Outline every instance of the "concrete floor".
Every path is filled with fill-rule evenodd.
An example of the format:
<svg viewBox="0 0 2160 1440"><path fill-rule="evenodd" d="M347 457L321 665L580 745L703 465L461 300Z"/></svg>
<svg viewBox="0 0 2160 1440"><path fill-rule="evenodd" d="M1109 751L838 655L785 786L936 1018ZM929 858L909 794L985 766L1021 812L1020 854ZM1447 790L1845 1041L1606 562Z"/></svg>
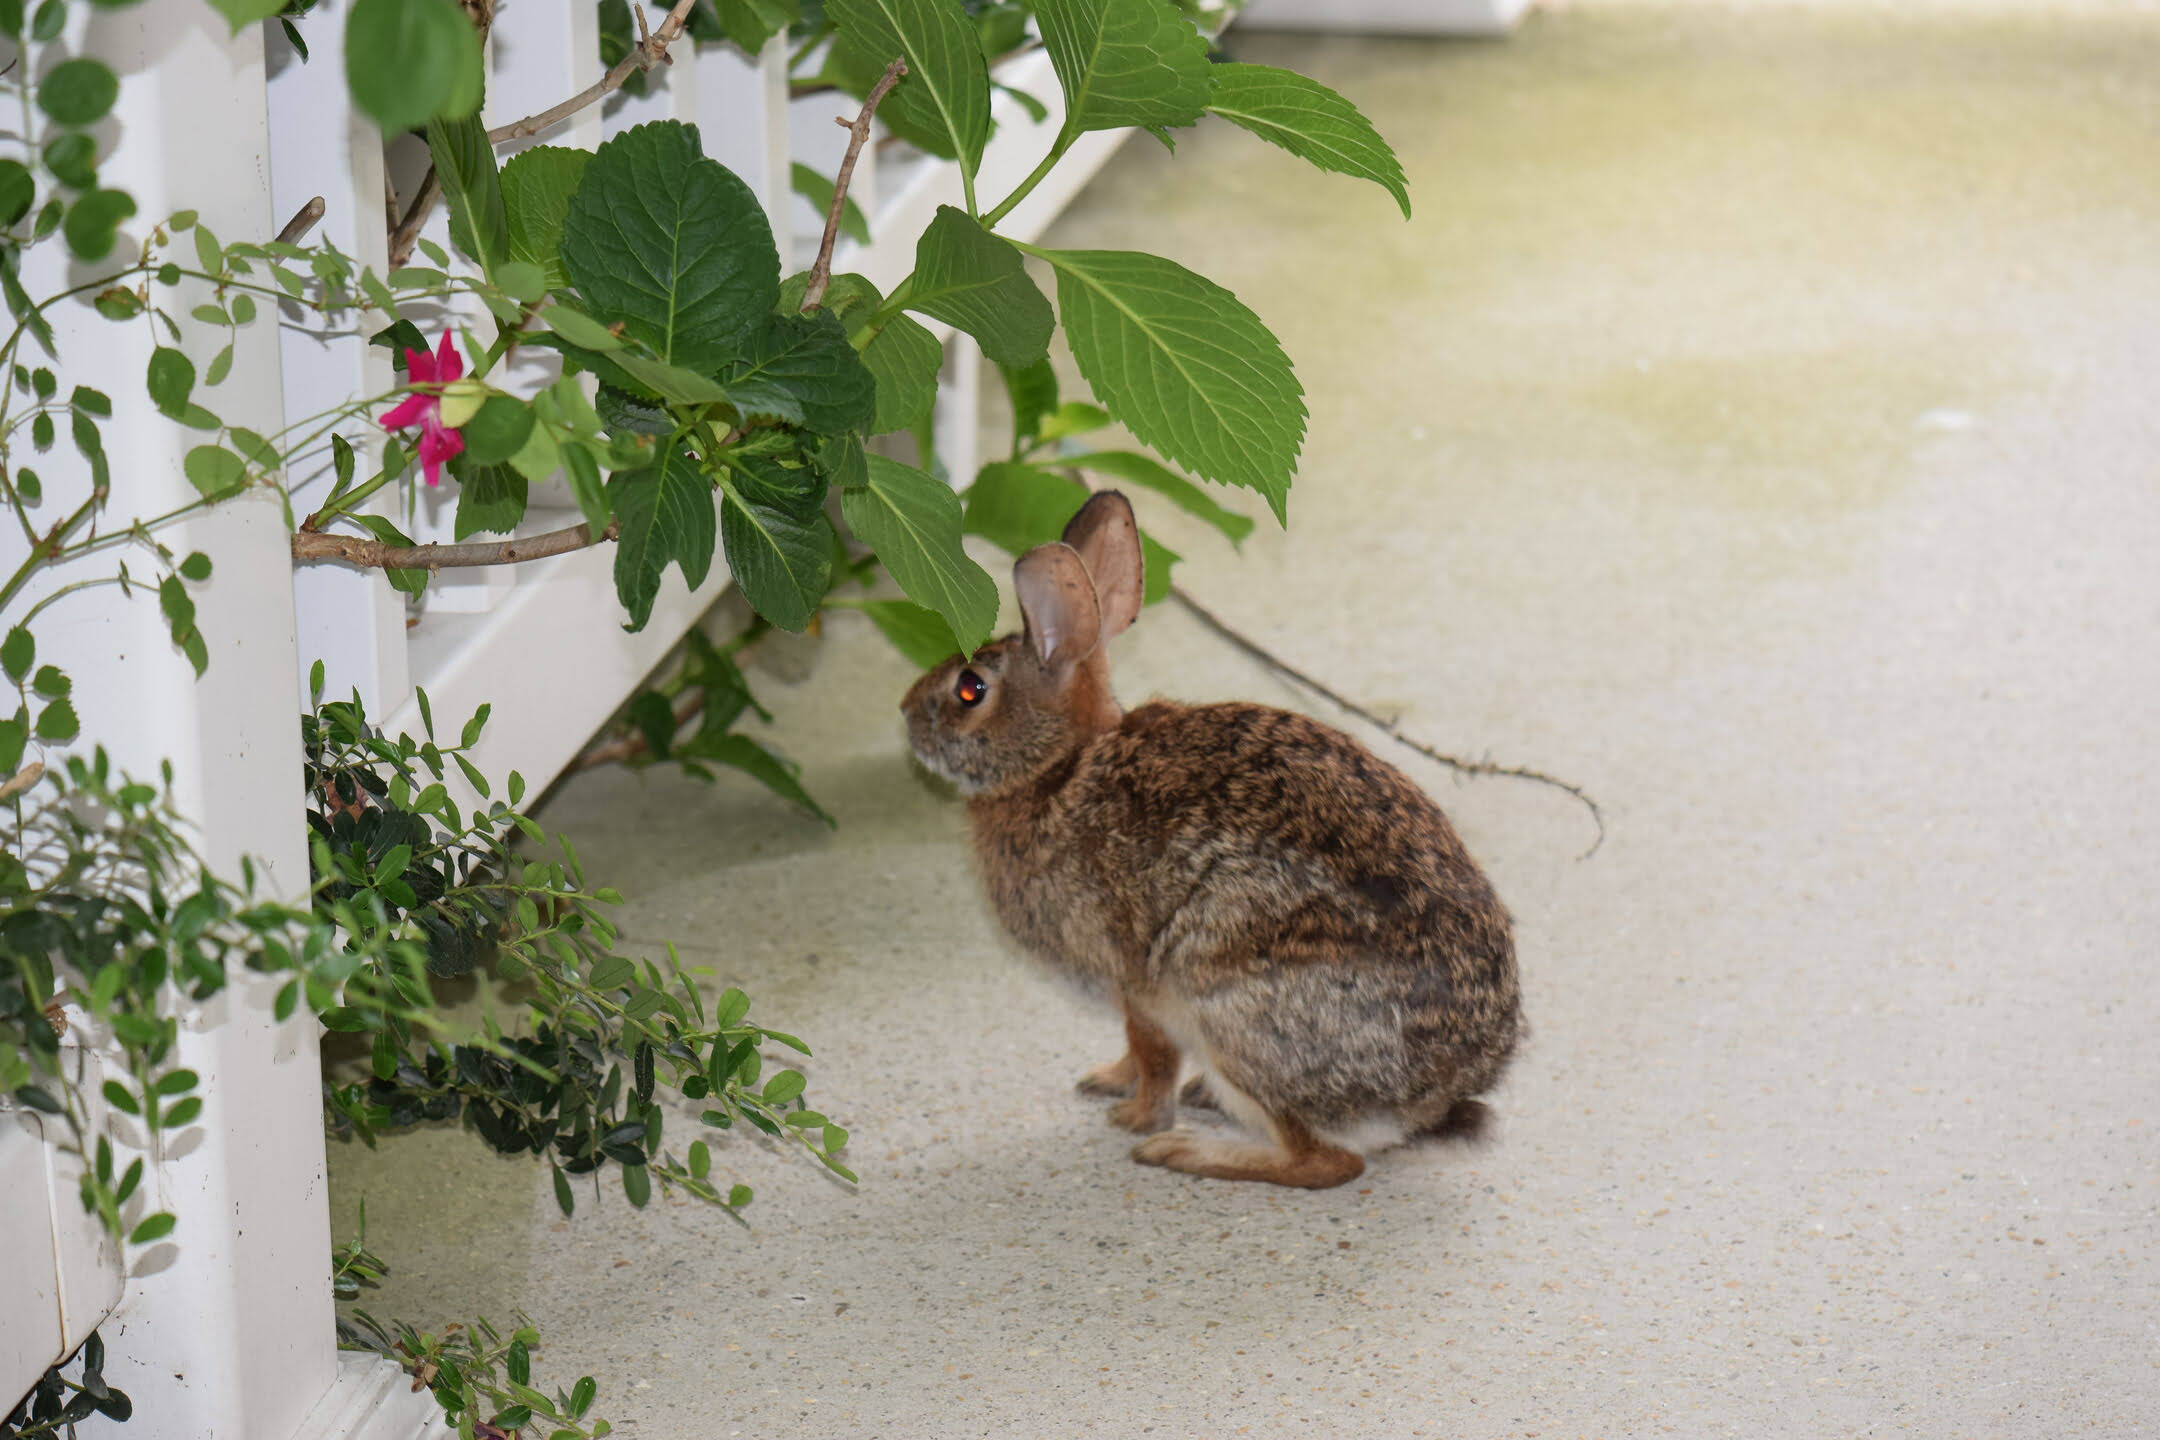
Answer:
<svg viewBox="0 0 2160 1440"><path fill-rule="evenodd" d="M909 772L892 709L910 674L861 624L835 624L807 680L759 679L783 744L842 823L830 834L746 785L599 773L566 786L545 812L625 894L635 941L673 940L818 1046L812 1097L853 1129L859 1191L739 1141L717 1163L759 1189L745 1229L694 1203L588 1206L563 1224L541 1173L450 1132L332 1157L340 1234L361 1194L398 1274L375 1309L426 1319L523 1306L547 1332L547 1381L594 1369L620 1433L649 1437L1307 1435L2133 1436L2160 1433L2160 1047L2160 771L2152 750L2160 688L2160 17L1628 6L1547 12L1504 45L1239 38L1241 57L1296 65L1352 95L1404 154L1418 217L1225 128L1124 151L1058 227L1053 244L1157 249L1229 285L1278 329L1308 389L1314 418L1287 536L1266 521L1242 554L1150 507L1191 588L1254 634L1444 749L1539 766L1583 783L1607 808L1612 834L1592 859L1585 813L1555 792L1407 765L1445 804L1515 910L1533 1036L1501 1092L1495 1143L1398 1152L1343 1191L1298 1195L1141 1170L1071 1080L1118 1048L1116 1024L1006 952L975 896L955 807ZM1167 607L1145 615L1118 655L1123 693L1306 702Z"/></svg>

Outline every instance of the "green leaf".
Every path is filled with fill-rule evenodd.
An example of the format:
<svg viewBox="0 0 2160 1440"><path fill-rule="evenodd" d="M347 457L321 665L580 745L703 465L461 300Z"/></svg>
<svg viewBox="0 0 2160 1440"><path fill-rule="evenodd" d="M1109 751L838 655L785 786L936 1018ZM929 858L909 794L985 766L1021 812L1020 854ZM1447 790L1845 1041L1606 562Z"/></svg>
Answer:
<svg viewBox="0 0 2160 1440"><path fill-rule="evenodd" d="M671 120L638 126L601 145L586 168L566 214L560 253L564 271L594 312L623 322L669 364L707 372L732 355L739 337L774 308L779 284L777 252L769 224L754 194L737 176L702 154L696 129Z"/></svg>
<svg viewBox="0 0 2160 1440"><path fill-rule="evenodd" d="M762 1093L765 1100L776 1105L791 1101L803 1093L806 1087L806 1078L801 1072L793 1070L782 1070L766 1081Z"/></svg>
<svg viewBox="0 0 2160 1440"><path fill-rule="evenodd" d="M1249 487L1264 494L1279 521L1286 517L1287 494L1304 434L1304 395L1277 340L1230 292L1160 256L1118 251L1035 251L1057 268L1060 309L1075 360L1097 397L1143 442L1202 478Z"/></svg>
<svg viewBox="0 0 2160 1440"><path fill-rule="evenodd" d="M1250 534L1255 524L1249 517L1225 510L1196 485L1147 456L1129 452L1091 452L1065 458L1058 463L1109 476L1162 494L1177 506L1216 528L1236 545Z"/></svg>
<svg viewBox="0 0 2160 1440"><path fill-rule="evenodd" d="M62 698L51 701L41 710L36 723L36 735L42 742L61 743L74 739L79 733L79 722L70 700Z"/></svg>
<svg viewBox="0 0 2160 1440"><path fill-rule="evenodd" d="M455 119L433 118L427 124L428 148L449 209L449 233L452 244L477 264L485 275L495 279L511 256L505 197L486 129L476 112Z"/></svg>
<svg viewBox="0 0 2160 1440"><path fill-rule="evenodd" d="M791 167L791 187L793 192L809 201L820 217L829 214L835 186L835 182L809 166L796 161ZM849 195L843 202L840 229L842 234L865 246L871 242L866 217L853 197ZM22 203L26 211L30 202L26 195Z"/></svg>
<svg viewBox="0 0 2160 1440"><path fill-rule="evenodd" d="M934 410L944 355L943 347L927 328L903 313L889 320L861 351L861 359L875 380L875 413L865 433L873 435L912 430L929 418Z"/></svg>
<svg viewBox="0 0 2160 1440"><path fill-rule="evenodd" d="M174 348L161 346L154 350L148 366L147 385L150 398L162 413L176 418L187 409L196 378L195 366L184 353Z"/></svg>
<svg viewBox="0 0 2160 1440"><path fill-rule="evenodd" d="M1207 110L1323 169L1375 182L1394 196L1406 220L1412 214L1401 164L1383 138L1350 101L1320 83L1292 71L1254 64L1227 63L1208 67L1212 83Z"/></svg>
<svg viewBox="0 0 2160 1440"><path fill-rule="evenodd" d="M163 1238L174 1230L177 1222L175 1216L168 1212L159 1212L144 1219L129 1235L129 1243L138 1245L150 1243Z"/></svg>
<svg viewBox="0 0 2160 1440"><path fill-rule="evenodd" d="M772 37L787 30L801 19L802 13L798 0L715 0L715 9L721 34L754 59ZM694 18L702 16L705 7L701 6L692 12Z"/></svg>
<svg viewBox="0 0 2160 1440"><path fill-rule="evenodd" d="M48 664L39 668L32 680L32 689L42 698L55 699L67 696L71 690L71 679L56 666Z"/></svg>
<svg viewBox="0 0 2160 1440"><path fill-rule="evenodd" d="M606 491L594 456L583 444L573 443L563 447L560 452L565 476L591 534L598 535L604 530L611 513Z"/></svg>
<svg viewBox="0 0 2160 1440"><path fill-rule="evenodd" d="M942 319L976 338L989 358L1003 366L1026 366L1044 358L1056 321L1049 303L1027 274L1021 252L957 209L942 205L918 242L913 282L907 293L907 308Z"/></svg>
<svg viewBox="0 0 2160 1440"><path fill-rule="evenodd" d="M189 554L178 567L179 573L188 580L198 583L209 580L213 569L211 558L202 552L197 551Z"/></svg>
<svg viewBox="0 0 2160 1440"><path fill-rule="evenodd" d="M534 410L530 403L504 395L490 395L475 414L459 429L466 446L460 459L471 465L486 466L502 464L523 447L534 426Z"/></svg>
<svg viewBox="0 0 2160 1440"><path fill-rule="evenodd" d="M345 53L346 78L353 100L389 136L420 127L437 115L459 113L453 107L471 90L471 103L462 107L468 112L477 105L481 50L476 30L453 0L355 0L347 23Z"/></svg>
<svg viewBox="0 0 2160 1440"><path fill-rule="evenodd" d="M30 674L35 658L35 645L33 636L23 625L16 625L8 632L4 641L0 641L0 666L4 668L9 679L19 684Z"/></svg>
<svg viewBox="0 0 2160 1440"><path fill-rule="evenodd" d="M998 598L995 582L966 554L961 542L962 502L949 488L925 472L878 455L868 455L866 483L843 491L843 514L856 535L874 548L880 560L910 598L942 614L964 652L971 653L989 638L997 620Z"/></svg>
<svg viewBox="0 0 2160 1440"><path fill-rule="evenodd" d="M17 770L29 738L27 725L19 719L0 720L0 775L13 775Z"/></svg>
<svg viewBox="0 0 2160 1440"><path fill-rule="evenodd" d="M47 72L37 88L37 104L57 124L78 127L94 124L108 113L119 96L119 82L113 71L101 61L83 56L63 61Z"/></svg>
<svg viewBox="0 0 2160 1440"><path fill-rule="evenodd" d="M805 629L825 595L833 550L833 535L822 509L824 483L811 475L812 488L791 494L764 479L761 473L732 463L719 473L720 532L731 574L752 606L773 624L797 633Z"/></svg>
<svg viewBox="0 0 2160 1440"><path fill-rule="evenodd" d="M1107 427L1113 423L1110 413L1091 402L1069 401L1057 406L1054 411L1040 422L1038 438L1046 442L1094 432Z"/></svg>
<svg viewBox="0 0 2160 1440"><path fill-rule="evenodd" d="M979 535L1017 557L1037 545L1059 539L1065 525L1087 500L1091 492L1083 485L1033 465L1007 462L985 466L967 493L965 520L967 533ZM1144 602L1154 604L1169 593L1170 567L1180 558L1143 531L1140 535L1144 566Z"/></svg>
<svg viewBox="0 0 2160 1440"><path fill-rule="evenodd" d="M825 434L845 433L872 423L876 404L876 381L855 350L841 321L832 312L822 310L808 314L770 314L750 342L743 360L722 373L729 401L745 419L755 416L775 418Z"/></svg>
<svg viewBox="0 0 2160 1440"><path fill-rule="evenodd" d="M95 190L81 196L66 209L63 231L70 250L77 258L88 261L102 260L111 252L117 242L119 224L136 213L135 200L124 192L113 190Z"/></svg>
<svg viewBox="0 0 2160 1440"><path fill-rule="evenodd" d="M210 5L227 19L233 35L237 36L247 26L275 16L286 7L288 0L210 0Z"/></svg>
<svg viewBox="0 0 2160 1440"><path fill-rule="evenodd" d="M219 446L205 445L189 449L183 463L184 473L200 492L207 496L220 494L239 484L245 476L245 464L239 456Z"/></svg>
<svg viewBox="0 0 2160 1440"><path fill-rule="evenodd" d="M0 226L12 226L22 219L28 212L35 199L35 184L30 171L20 162L10 159L0 159Z"/></svg>
<svg viewBox="0 0 2160 1440"><path fill-rule="evenodd" d="M908 71L880 106L879 117L889 127L932 152L959 160L970 178L978 168L990 128L989 77L977 34L959 0L826 0L826 17L837 26L840 44L855 55L860 69L877 75L896 57L905 58Z"/></svg>
<svg viewBox="0 0 2160 1440"><path fill-rule="evenodd" d="M527 512L528 483L525 477L507 465L475 465L465 469L459 478L459 493L455 521L455 539L462 541L477 533L511 534Z"/></svg>
<svg viewBox="0 0 2160 1440"><path fill-rule="evenodd" d="M49 141L43 149L43 158L46 166L62 183L79 190L93 189L96 185L96 142L92 136L80 133L63 133ZM23 198L23 208L4 223L11 224L28 210L28 196ZM0 200L0 214L6 213L8 204Z"/></svg>
<svg viewBox="0 0 2160 1440"><path fill-rule="evenodd" d="M410 547L415 543L386 516L361 514L350 517L384 543L401 547ZM384 570L385 577L395 590L401 593L416 596L423 593L429 580L429 572L423 569L401 569L393 568Z"/></svg>
<svg viewBox="0 0 2160 1440"><path fill-rule="evenodd" d="M700 373L623 350L609 357L616 366L666 400L683 405L702 405L729 402L733 397L731 392Z"/></svg>
<svg viewBox="0 0 2160 1440"><path fill-rule="evenodd" d="M509 252L513 259L542 267L548 288L560 288L570 283L559 254L565 222L572 199L592 157L590 151L542 145L517 154L501 167L500 183L507 214Z"/></svg>
<svg viewBox="0 0 2160 1440"><path fill-rule="evenodd" d="M623 344L622 340L598 321L569 305L558 301L540 312L541 321L568 342L583 349L604 352L619 350Z"/></svg>
<svg viewBox="0 0 2160 1440"><path fill-rule="evenodd" d="M566 1217L573 1215L575 1206L574 1198L567 1176L559 1167L551 1167L553 1172L553 1182L556 1201L562 1214Z"/></svg>
<svg viewBox="0 0 2160 1440"><path fill-rule="evenodd" d="M752 1189L747 1185L738 1183L731 1188L727 1198L727 1205L731 1208L740 1208L750 1203L753 1197Z"/></svg>
<svg viewBox="0 0 2160 1440"><path fill-rule="evenodd" d="M673 560L692 589L701 584L708 572L716 540L715 507L710 480L680 450L671 448L657 463L642 470L614 475L607 484L608 499L619 524L614 573L619 598L630 616L629 630L640 630L648 620L665 566Z"/></svg>
<svg viewBox="0 0 2160 1440"><path fill-rule="evenodd" d="M1040 32L1066 97L1066 134L1135 126L1151 128L1182 126L1197 123L1209 100L1207 41L1170 0L1041 0L1034 6Z"/></svg>
<svg viewBox="0 0 2160 1440"><path fill-rule="evenodd" d="M650 1200L651 1186L649 1173L645 1165L622 1165L622 1181L625 1194L633 1206L641 1208Z"/></svg>
<svg viewBox="0 0 2160 1440"><path fill-rule="evenodd" d="M919 668L927 671L963 650L943 617L933 611L906 601L881 600L865 602L859 607L890 643Z"/></svg>
<svg viewBox="0 0 2160 1440"><path fill-rule="evenodd" d="M1045 358L1021 369L1001 367L1001 373L1011 404L1014 428L1015 452L1023 450L1040 432L1043 417L1057 408L1059 391L1056 373L1049 360Z"/></svg>
<svg viewBox="0 0 2160 1440"><path fill-rule="evenodd" d="M830 826L835 824L833 818L811 797L798 780L795 767L747 735L731 732L713 737L701 735L678 748L678 754L740 769L759 781L776 794L816 816Z"/></svg>

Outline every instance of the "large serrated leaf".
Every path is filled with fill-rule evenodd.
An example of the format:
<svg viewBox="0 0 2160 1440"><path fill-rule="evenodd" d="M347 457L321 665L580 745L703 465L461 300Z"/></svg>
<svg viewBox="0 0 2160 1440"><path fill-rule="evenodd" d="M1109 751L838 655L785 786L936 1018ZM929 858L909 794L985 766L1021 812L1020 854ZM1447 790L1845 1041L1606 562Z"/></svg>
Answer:
<svg viewBox="0 0 2160 1440"><path fill-rule="evenodd" d="M893 316L863 349L860 356L876 382L875 416L866 433L882 434L913 429L930 416L935 405L944 349L931 332L906 314Z"/></svg>
<svg viewBox="0 0 2160 1440"><path fill-rule="evenodd" d="M720 532L731 574L752 606L768 620L786 630L801 632L816 612L826 591L835 539L822 510L823 486L820 481L791 493L768 481L769 470L731 464L719 475Z"/></svg>
<svg viewBox="0 0 2160 1440"><path fill-rule="evenodd" d="M1211 67L1212 84L1207 109L1322 169L1373 181L1393 195L1406 220L1412 214L1401 164L1383 138L1351 102L1324 85L1291 71L1255 64L1227 63Z"/></svg>
<svg viewBox="0 0 2160 1440"><path fill-rule="evenodd" d="M1066 134L1134 126L1153 128L1193 125L1209 102L1209 68L1206 40L1170 0L1041 0L1034 6L1042 38L1067 99Z"/></svg>
<svg viewBox="0 0 2160 1440"><path fill-rule="evenodd" d="M857 537L869 544L910 598L942 614L963 650L970 653L989 638L997 619L998 593L989 575L967 555L961 543L962 507L959 498L935 477L880 455L867 455L867 483L847 488L842 495L843 514Z"/></svg>
<svg viewBox="0 0 2160 1440"><path fill-rule="evenodd" d="M980 224L958 209L942 205L918 242L915 269L906 299L907 307L942 320L975 337L990 360L1004 366L1025 366L1044 358L1056 321L1049 303L1026 272L1024 259L1011 243L985 230Z"/></svg>
<svg viewBox="0 0 2160 1440"><path fill-rule="evenodd" d="M511 256L504 195L487 131L476 113L456 119L431 119L426 131L432 161L450 210L449 232L452 243L492 279Z"/></svg>
<svg viewBox="0 0 2160 1440"><path fill-rule="evenodd" d="M857 57L857 68L875 75L897 57L906 59L908 73L881 104L879 115L890 127L938 153L960 160L969 177L978 168L990 128L990 92L987 68L975 30L959 0L827 0L825 16L837 26L840 45Z"/></svg>
<svg viewBox="0 0 2160 1440"><path fill-rule="evenodd" d="M965 532L983 537L1017 557L1036 546L1060 539L1065 526L1086 502L1091 493L1083 484L1027 463L1001 462L984 467L967 493L964 514ZM1144 569L1144 604L1155 604L1169 593L1171 567L1182 558L1144 532L1140 532Z"/></svg>
<svg viewBox="0 0 2160 1440"><path fill-rule="evenodd" d="M599 320L618 320L672 366L709 372L734 353L742 336L774 308L779 284L777 252L768 220L750 188L723 166L703 156L695 129L671 120L638 126L601 145L588 164L566 214L560 253L565 272Z"/></svg>
<svg viewBox="0 0 2160 1440"><path fill-rule="evenodd" d="M644 469L612 476L606 487L609 505L619 525L614 572L619 597L630 617L629 630L640 630L648 622L664 569L671 560L678 565L688 586L700 585L708 572L717 536L711 483L679 449L671 449L659 462Z"/></svg>
<svg viewBox="0 0 2160 1440"><path fill-rule="evenodd" d="M877 385L850 342L845 326L831 311L821 310L807 314L770 314L749 342L742 360L722 373L728 399L743 416L765 416L801 425L823 434L842 433L870 424L875 408Z"/></svg>
<svg viewBox="0 0 2160 1440"><path fill-rule="evenodd" d="M1285 518L1287 495L1304 434L1305 406L1288 359L1267 327L1230 292L1167 259L1137 252L1033 250L1058 271L1059 308L1075 360L1099 400L1140 440L1202 478L1255 489L1265 496L1279 521Z"/></svg>
<svg viewBox="0 0 2160 1440"><path fill-rule="evenodd" d="M592 155L584 150L545 146L532 148L511 158L501 169L500 181L505 205L511 258L541 267L551 290L570 284L559 253L567 213Z"/></svg>

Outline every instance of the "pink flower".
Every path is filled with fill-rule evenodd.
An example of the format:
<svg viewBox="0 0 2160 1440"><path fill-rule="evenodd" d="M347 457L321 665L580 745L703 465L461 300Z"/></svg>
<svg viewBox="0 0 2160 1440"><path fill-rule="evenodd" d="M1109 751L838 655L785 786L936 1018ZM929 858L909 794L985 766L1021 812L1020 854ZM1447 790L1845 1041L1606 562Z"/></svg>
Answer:
<svg viewBox="0 0 2160 1440"><path fill-rule="evenodd" d="M428 486L438 485L441 466L462 451L465 443L457 430L443 423L442 388L462 377L463 363L454 346L452 334L447 329L433 358L423 351L406 350L408 382L414 392L379 420L385 430L405 429L417 424L423 428L418 451Z"/></svg>

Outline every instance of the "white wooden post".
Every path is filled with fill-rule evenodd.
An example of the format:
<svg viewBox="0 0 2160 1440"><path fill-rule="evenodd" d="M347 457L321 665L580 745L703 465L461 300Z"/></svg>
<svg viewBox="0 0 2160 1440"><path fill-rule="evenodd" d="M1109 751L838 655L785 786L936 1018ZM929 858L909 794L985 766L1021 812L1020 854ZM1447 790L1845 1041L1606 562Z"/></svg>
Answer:
<svg viewBox="0 0 2160 1440"><path fill-rule="evenodd" d="M359 1434L309 1424L319 1405L369 1389L402 1410L403 1423L381 1430L387 1410L373 1407L374 1434L417 1434L421 1419L406 1389L382 1384L387 1361L341 1371L334 1341L316 1023L304 1014L280 1026L269 1018L270 984L242 973L210 1003L182 1008L177 1062L199 1073L205 1108L196 1122L168 1139L136 1205L172 1209L180 1222L172 1238L137 1253L119 1313L107 1323L108 1375L136 1401L126 1440ZM200 680L170 642L154 603L95 590L56 605L40 623L41 647L73 673L84 727L126 769L151 778L170 759L177 807L196 824L206 863L227 877L254 856L265 891L292 899L306 893L308 865L300 812L294 616L287 534L277 497L260 490L193 519L162 538L182 553L197 548L212 557L216 574L195 596L211 668ZM257 28L231 39L210 6L163 5L90 13L83 45L123 77L110 132L128 137L104 167L107 183L129 190L141 208L115 253L129 254L159 216L190 206L223 238L265 238L278 227L269 204L263 46ZM114 325L72 304L55 317L63 375L102 382L115 406L105 430L115 516L159 514L192 497L181 459L200 438L153 414L141 385L154 335L147 324ZM200 396L229 422L275 433L283 418L278 328L266 318L240 333L230 378ZM31 288L52 288L73 271L49 246L34 253ZM193 331L182 290L158 295ZM56 494L81 480L51 464Z"/></svg>

